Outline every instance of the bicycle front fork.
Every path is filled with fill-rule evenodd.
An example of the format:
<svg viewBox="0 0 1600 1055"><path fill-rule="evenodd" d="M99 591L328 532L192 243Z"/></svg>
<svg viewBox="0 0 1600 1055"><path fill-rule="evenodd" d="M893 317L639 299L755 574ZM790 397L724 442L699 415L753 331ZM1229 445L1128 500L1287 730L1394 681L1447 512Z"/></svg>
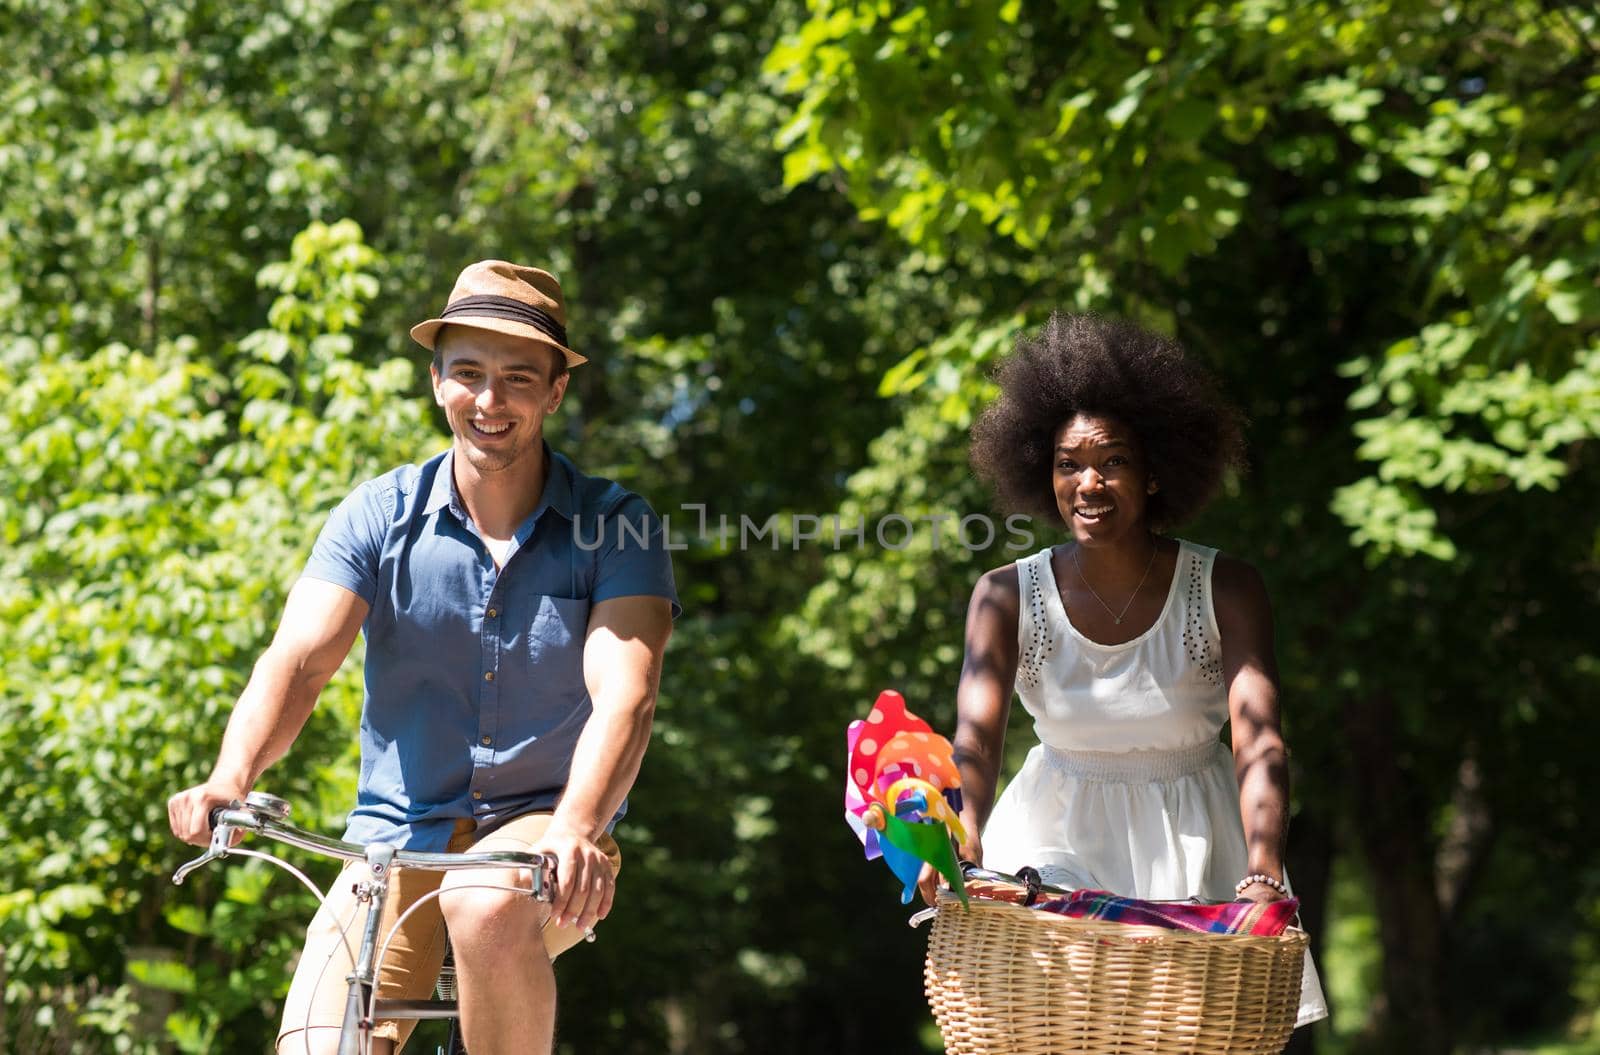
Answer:
<svg viewBox="0 0 1600 1055"><path fill-rule="evenodd" d="M374 962L382 920L382 912L387 896L388 880L395 848L388 843L376 843L366 847L366 858L369 869L369 877L356 886L357 901L369 904L361 943L354 969L347 977L349 989L337 1055L362 1055L371 1048L368 1040L375 1023L368 1015L373 989L376 984Z"/></svg>

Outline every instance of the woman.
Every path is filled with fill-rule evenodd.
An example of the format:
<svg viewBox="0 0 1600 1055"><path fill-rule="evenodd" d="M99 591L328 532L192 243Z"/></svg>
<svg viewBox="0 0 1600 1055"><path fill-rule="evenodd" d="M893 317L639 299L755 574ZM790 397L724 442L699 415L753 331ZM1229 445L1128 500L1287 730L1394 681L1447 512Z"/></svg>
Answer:
<svg viewBox="0 0 1600 1055"><path fill-rule="evenodd" d="M962 776L966 858L1007 873L1032 864L1048 883L1153 899L1276 900L1289 895L1284 856L1288 816L1287 750L1280 735L1271 610L1260 574L1248 563L1163 534L1201 510L1242 455L1240 420L1209 379L1173 342L1124 323L1056 314L1037 337L1022 339L998 373L1001 395L974 426L971 460L1010 511L1037 515L1068 528L1071 540L983 575L969 602L954 747ZM1013 688L1032 717L1039 740L997 804L994 797ZM1308 957L1299 1025L1327 1016L1325 1001ZM1220 729L1231 719L1232 753L1220 743ZM923 895L931 900L935 878L924 872Z"/></svg>

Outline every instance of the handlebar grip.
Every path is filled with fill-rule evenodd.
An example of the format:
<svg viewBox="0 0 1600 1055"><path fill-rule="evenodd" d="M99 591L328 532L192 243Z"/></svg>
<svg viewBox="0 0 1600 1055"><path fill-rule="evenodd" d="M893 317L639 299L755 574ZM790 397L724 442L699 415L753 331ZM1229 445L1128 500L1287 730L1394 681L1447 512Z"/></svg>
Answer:
<svg viewBox="0 0 1600 1055"><path fill-rule="evenodd" d="M218 824L222 814L227 807L225 806L214 806L208 812L208 830L215 830Z"/></svg>

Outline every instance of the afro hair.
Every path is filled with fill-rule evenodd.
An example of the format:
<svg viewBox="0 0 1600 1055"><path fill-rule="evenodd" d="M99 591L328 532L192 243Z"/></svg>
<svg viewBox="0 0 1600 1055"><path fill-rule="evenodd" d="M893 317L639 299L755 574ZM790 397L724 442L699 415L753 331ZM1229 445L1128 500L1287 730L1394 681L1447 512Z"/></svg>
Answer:
<svg viewBox="0 0 1600 1055"><path fill-rule="evenodd" d="M1006 511L1041 516L1058 525L1063 523L1052 488L1053 442L1058 429L1080 413L1113 417L1135 432L1150 471L1161 484L1147 507L1152 528L1167 531L1192 518L1214 497L1228 468L1243 465L1243 421L1209 374L1170 339L1122 321L1093 316L1055 313L1038 335L1019 337L1012 353L1001 362L994 375L1001 393L973 425L970 458L976 473L991 486Z"/></svg>

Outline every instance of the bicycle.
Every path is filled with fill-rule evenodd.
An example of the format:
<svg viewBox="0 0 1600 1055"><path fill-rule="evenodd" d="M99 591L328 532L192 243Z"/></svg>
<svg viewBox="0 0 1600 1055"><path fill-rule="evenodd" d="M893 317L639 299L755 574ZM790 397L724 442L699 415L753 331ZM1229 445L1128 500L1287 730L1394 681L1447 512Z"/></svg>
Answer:
<svg viewBox="0 0 1600 1055"><path fill-rule="evenodd" d="M407 909L379 944L382 911L388 894L389 873L398 867L445 871L489 866L528 869L532 876L531 888L494 884L472 884L480 888L524 892L537 901L550 902L554 889L554 855L511 851L440 853L400 850L385 842L363 845L332 839L294 826L287 821L291 808L287 800L262 792L250 792L243 803L236 802L211 810L212 841L203 855L179 867L172 878L179 886L193 871L214 860L234 855L263 859L291 873L323 903L325 895L303 872L274 855L233 845L235 832L251 833L335 859L367 863L369 876L355 887L358 901L366 906L359 950L351 950L348 938L340 936L355 968L346 976L349 987L337 1055L368 1055L373 1027L379 1019L449 1020L449 1037L438 1055L466 1055L459 1033L459 1007L454 990L453 968L447 946L446 963L436 987L438 996L432 1000L396 1000L377 997L376 976L395 931L418 907L440 894L432 890ZM595 940L591 930L584 939Z"/></svg>

